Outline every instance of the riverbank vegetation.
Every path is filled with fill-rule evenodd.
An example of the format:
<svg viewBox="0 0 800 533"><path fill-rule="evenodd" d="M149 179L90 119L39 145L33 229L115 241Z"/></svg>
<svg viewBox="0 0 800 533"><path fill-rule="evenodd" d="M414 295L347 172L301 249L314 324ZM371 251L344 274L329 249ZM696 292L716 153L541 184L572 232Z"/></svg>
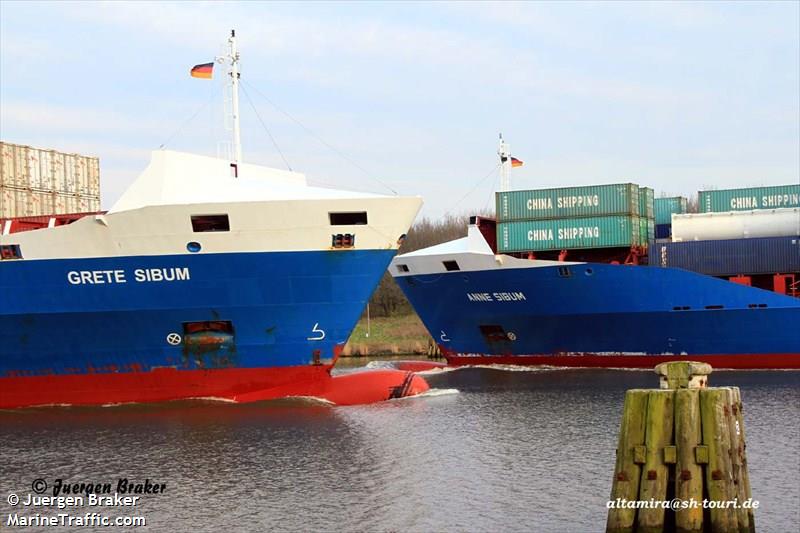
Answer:
<svg viewBox="0 0 800 533"><path fill-rule="evenodd" d="M343 351L344 356L395 354L427 354L433 345L432 339L399 287L389 273L385 272L377 289L370 300L368 308L369 318L366 309ZM467 236L469 215L447 215L442 218L434 220L423 218L413 225L398 253L406 253Z"/></svg>

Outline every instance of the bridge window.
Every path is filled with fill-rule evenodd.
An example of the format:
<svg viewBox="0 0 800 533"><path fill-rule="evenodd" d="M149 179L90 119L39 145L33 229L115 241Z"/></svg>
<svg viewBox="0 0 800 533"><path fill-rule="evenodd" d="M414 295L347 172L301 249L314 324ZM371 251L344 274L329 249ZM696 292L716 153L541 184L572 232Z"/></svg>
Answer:
<svg viewBox="0 0 800 533"><path fill-rule="evenodd" d="M442 262L444 266L447 271L459 271L460 269L459 265L458 265L457 261L453 260L448 260L450 261L444 261Z"/></svg>
<svg viewBox="0 0 800 533"><path fill-rule="evenodd" d="M16 244L10 245L0 245L0 259L4 260L9 259L22 259L20 245Z"/></svg>
<svg viewBox="0 0 800 533"><path fill-rule="evenodd" d="M330 225L336 226L337 225L367 225L367 212L329 212Z"/></svg>
<svg viewBox="0 0 800 533"><path fill-rule="evenodd" d="M229 219L227 214L221 215L192 215L191 218L192 227L194 232L225 232L230 230Z"/></svg>

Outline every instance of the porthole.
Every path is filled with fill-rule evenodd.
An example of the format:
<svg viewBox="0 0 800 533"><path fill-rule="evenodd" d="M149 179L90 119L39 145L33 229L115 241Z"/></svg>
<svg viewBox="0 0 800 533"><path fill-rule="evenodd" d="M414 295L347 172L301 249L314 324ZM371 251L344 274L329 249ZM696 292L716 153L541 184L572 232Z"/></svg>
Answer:
<svg viewBox="0 0 800 533"><path fill-rule="evenodd" d="M202 247L201 247L200 243L193 241L186 244L188 245L186 246L187 250L191 253L196 253L200 251L201 251Z"/></svg>

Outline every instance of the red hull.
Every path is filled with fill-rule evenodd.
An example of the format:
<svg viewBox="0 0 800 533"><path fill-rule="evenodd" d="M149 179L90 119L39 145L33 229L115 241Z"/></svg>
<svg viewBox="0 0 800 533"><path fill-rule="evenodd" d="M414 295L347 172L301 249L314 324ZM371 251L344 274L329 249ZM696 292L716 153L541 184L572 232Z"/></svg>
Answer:
<svg viewBox="0 0 800 533"><path fill-rule="evenodd" d="M542 365L572 367L633 368L652 368L659 363L671 361L684 361L688 360L709 363L713 368L728 369L800 369L800 353L789 353L785 354L741 354L729 355L725 354L703 355L603 355L589 354L555 355L497 356L464 356L456 354L444 354L450 366L485 365L493 364L529 366Z"/></svg>
<svg viewBox="0 0 800 533"><path fill-rule="evenodd" d="M108 373L0 378L0 408L7 409L49 405L97 405L131 403L150 403L197 398L214 398L242 403L297 396L305 396L321 398L338 405L350 405L370 403L419 394L428 390L428 384L421 378L399 370L379 370L359 372L334 377L330 375L331 366L304 366L295 367L194 370L158 369L148 372Z"/></svg>

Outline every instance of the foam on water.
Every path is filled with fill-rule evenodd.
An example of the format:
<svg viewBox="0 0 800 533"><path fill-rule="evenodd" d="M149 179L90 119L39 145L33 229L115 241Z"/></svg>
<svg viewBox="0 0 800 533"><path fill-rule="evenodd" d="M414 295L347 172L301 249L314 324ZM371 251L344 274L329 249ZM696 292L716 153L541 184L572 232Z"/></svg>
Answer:
<svg viewBox="0 0 800 533"><path fill-rule="evenodd" d="M472 365L456 367L458 369L466 369L471 368L497 370L511 372L543 372L565 370L569 370L571 367L563 367L547 365L523 365L501 364L480 364L476 365Z"/></svg>
<svg viewBox="0 0 800 533"><path fill-rule="evenodd" d="M428 370L420 371L414 373L421 376L426 376L437 375L455 371L465 367L441 367L439 368L433 368Z"/></svg>
<svg viewBox="0 0 800 533"><path fill-rule="evenodd" d="M230 403L239 403L234 400L229 398L216 397L210 396L212 397L193 397L186 399L192 401L205 401L209 402Z"/></svg>
<svg viewBox="0 0 800 533"><path fill-rule="evenodd" d="M434 388L427 391L421 394L414 396L408 398L420 398L433 397L446 396L460 394L460 390L455 388L439 389Z"/></svg>
<svg viewBox="0 0 800 533"><path fill-rule="evenodd" d="M359 367L357 368L376 369L396 369L397 367L393 361L378 360L374 360L369 362L363 367Z"/></svg>
<svg viewBox="0 0 800 533"><path fill-rule="evenodd" d="M426 370L416 371L415 374L422 376L428 376L469 369L484 369L505 371L512 372L536 372L560 370L570 369L572 367L565 367L546 365L524 365L502 364L473 364L475 365L452 366L433 368ZM378 360L369 361L364 367L358 367L351 369L343 369L346 373L370 369L397 369L396 361Z"/></svg>
<svg viewBox="0 0 800 533"><path fill-rule="evenodd" d="M300 395L296 396L288 396L280 399L283 400L297 400L304 403L318 404L327 405L336 405L335 403L328 400L324 398L312 396L307 396Z"/></svg>
<svg viewBox="0 0 800 533"><path fill-rule="evenodd" d="M459 390L454 388L442 389L436 389L434 388L420 394L398 398L390 399L385 401L392 402L436 397L447 396L451 395L460 394Z"/></svg>

